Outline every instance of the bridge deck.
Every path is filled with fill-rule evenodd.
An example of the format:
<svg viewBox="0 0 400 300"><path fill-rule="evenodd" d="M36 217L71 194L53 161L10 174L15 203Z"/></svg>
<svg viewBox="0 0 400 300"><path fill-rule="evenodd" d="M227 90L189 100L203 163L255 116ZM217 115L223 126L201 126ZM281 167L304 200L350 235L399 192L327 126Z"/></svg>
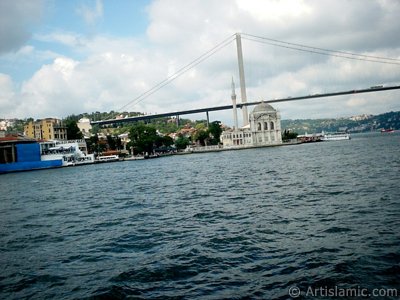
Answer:
<svg viewBox="0 0 400 300"><path fill-rule="evenodd" d="M310 99L329 97L344 95L366 93L399 89L400 89L400 86L378 86L365 89L352 90L348 91L336 92L321 94L316 94L304 96L294 97L290 97L278 99L251 102L243 103L238 103L236 107L240 108L244 106L251 106L259 104L263 102L268 103L273 103L294 101ZM96 121L91 121L91 124L105 125L110 124L131 122L161 118L166 117L185 115L205 112L225 110L233 109L233 105L226 105L222 106L210 107L205 108L177 111L157 114L147 115L138 116L121 119L115 119Z"/></svg>

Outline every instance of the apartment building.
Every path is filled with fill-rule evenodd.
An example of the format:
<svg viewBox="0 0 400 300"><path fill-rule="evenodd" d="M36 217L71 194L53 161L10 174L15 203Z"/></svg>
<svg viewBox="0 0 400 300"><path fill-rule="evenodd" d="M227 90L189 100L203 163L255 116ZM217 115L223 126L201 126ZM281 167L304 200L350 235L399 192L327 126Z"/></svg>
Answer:
<svg viewBox="0 0 400 300"><path fill-rule="evenodd" d="M28 124L24 126L24 132L25 136L39 140L67 140L67 129L64 125L61 120L54 118L45 118L47 119L38 120L33 122L29 122Z"/></svg>

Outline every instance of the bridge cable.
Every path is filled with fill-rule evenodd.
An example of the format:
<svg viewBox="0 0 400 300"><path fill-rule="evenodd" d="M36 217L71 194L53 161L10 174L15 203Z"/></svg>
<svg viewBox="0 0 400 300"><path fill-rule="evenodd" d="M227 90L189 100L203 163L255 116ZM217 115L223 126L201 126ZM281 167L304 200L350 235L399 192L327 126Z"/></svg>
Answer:
<svg viewBox="0 0 400 300"><path fill-rule="evenodd" d="M351 59L356 60L373 62L380 63L395 65L400 65L400 59L391 58L359 54L341 51L326 49L315 47L299 44L286 42L268 38L262 37L244 33L242 35L250 37L241 37L244 39L256 42L284 48L296 50L306 52L319 54L329 56Z"/></svg>
<svg viewBox="0 0 400 300"><path fill-rule="evenodd" d="M224 48L235 40L234 35L231 35L226 39L198 57L190 63L181 68L173 74L169 76L148 90L138 96L120 108L118 111L121 111L127 107L132 105L132 106L136 105L148 97L153 94L166 85L170 83L205 60L220 50Z"/></svg>

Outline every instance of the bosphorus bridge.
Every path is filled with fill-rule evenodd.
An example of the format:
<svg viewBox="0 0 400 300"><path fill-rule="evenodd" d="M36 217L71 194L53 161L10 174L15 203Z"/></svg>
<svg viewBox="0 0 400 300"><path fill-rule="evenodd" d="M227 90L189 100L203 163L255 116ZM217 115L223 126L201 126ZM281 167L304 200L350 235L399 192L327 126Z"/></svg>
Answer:
<svg viewBox="0 0 400 300"><path fill-rule="evenodd" d="M296 101L325 98L346 95L381 92L400 89L400 85L377 85L369 87L340 91L312 94L300 96L277 98L258 101L247 101L245 73L244 70L242 46L241 40L244 39L283 48L322 55L369 62L394 65L400 65L399 59L359 54L308 46L300 44L290 43L264 37L243 33L236 33L214 47L174 73L145 92L141 94L121 107L119 111L125 109L130 106L136 105L196 66L204 61L226 46L236 41L237 56L239 72L241 103L237 103L235 107L243 109L243 122L247 123L247 107L256 105L262 102L269 103L274 103ZM200 113L206 113L207 123L209 123L209 112L214 111L230 110L234 108L232 103L227 105L217 106L166 112L153 114L148 114L131 117L110 119L106 120L92 120L90 124L105 125L116 124L154 119L166 117L175 117L179 123L179 116Z"/></svg>

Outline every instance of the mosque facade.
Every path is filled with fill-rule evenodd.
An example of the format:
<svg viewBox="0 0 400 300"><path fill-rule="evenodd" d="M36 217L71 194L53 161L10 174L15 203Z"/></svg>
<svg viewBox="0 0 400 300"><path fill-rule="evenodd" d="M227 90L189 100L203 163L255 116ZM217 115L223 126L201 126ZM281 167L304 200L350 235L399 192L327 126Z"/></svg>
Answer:
<svg viewBox="0 0 400 300"><path fill-rule="evenodd" d="M254 107L253 111L249 115L249 124L244 124L244 126L239 128L238 126L235 87L232 79L232 96L234 124L233 129L225 130L221 136L221 141L223 145L223 148L234 148L257 147L277 145L282 144L281 129L281 120L280 113L270 105L263 102Z"/></svg>

